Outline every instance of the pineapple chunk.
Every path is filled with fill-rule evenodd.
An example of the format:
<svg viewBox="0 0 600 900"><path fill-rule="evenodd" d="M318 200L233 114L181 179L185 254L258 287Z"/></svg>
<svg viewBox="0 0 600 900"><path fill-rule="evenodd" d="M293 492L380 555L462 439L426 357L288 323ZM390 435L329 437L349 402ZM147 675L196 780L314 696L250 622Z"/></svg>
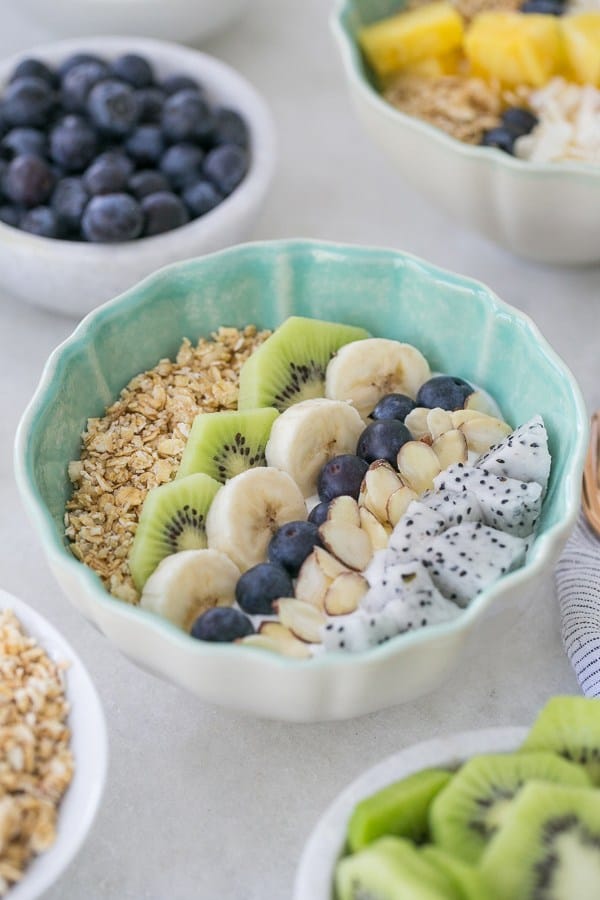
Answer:
<svg viewBox="0 0 600 900"><path fill-rule="evenodd" d="M463 36L463 21L458 12L447 2L434 2L407 12L403 12L363 28L358 35L359 42L369 62L380 77L384 77L432 57L441 57L461 47Z"/></svg>
<svg viewBox="0 0 600 900"><path fill-rule="evenodd" d="M512 12L486 12L476 17L467 32L465 39L465 51L474 72L488 78L498 78L505 86L529 85L540 87L560 70L563 60L563 49L561 29L554 15L524 14Z"/></svg>
<svg viewBox="0 0 600 900"><path fill-rule="evenodd" d="M600 12L586 12L566 17L561 21L565 47L566 61L566 76L582 83L588 83L600 88Z"/></svg>

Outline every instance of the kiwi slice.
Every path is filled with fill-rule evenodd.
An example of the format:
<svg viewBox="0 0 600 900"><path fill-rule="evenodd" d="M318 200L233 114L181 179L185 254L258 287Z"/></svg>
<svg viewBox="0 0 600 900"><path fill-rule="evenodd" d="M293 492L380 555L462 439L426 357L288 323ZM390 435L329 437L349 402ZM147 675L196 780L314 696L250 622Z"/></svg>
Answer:
<svg viewBox="0 0 600 900"><path fill-rule="evenodd" d="M569 760L581 764L587 771L594 785L600 785L600 700L573 696L559 696L551 699L541 711L523 745L524 750L543 750L552 751Z"/></svg>
<svg viewBox="0 0 600 900"><path fill-rule="evenodd" d="M533 780L562 784L575 787L589 787L590 781L583 768L548 752L538 752L507 755L485 755L474 757L464 765L434 800L430 809L430 827L434 842L458 858L474 864L478 861L486 845L505 819L514 797L526 782Z"/></svg>
<svg viewBox="0 0 600 900"><path fill-rule="evenodd" d="M151 490L145 499L129 559L130 570L137 589L141 592L148 578L165 557L184 550L207 548L205 525L207 512L221 484L205 474L194 474Z"/></svg>
<svg viewBox="0 0 600 900"><path fill-rule="evenodd" d="M178 479L194 473L204 473L222 483L250 468L266 465L265 449L271 430L272 424L279 414L276 409L271 407L240 412L230 411L199 414L194 420L177 475Z"/></svg>
<svg viewBox="0 0 600 900"><path fill-rule="evenodd" d="M420 850L423 859L435 866L446 876L461 900L491 900L495 896L492 884L488 882L479 869L452 856L439 847L432 845L427 845Z"/></svg>
<svg viewBox="0 0 600 900"><path fill-rule="evenodd" d="M348 844L351 851L356 852L384 835L397 835L421 843L428 835L428 811L433 798L447 785L451 778L451 773L438 769L430 769L419 772L389 786L358 803L353 812L348 827Z"/></svg>
<svg viewBox="0 0 600 900"><path fill-rule="evenodd" d="M600 895L600 791L592 789L587 790L532 782L524 787L512 805L501 828L488 846L481 860L481 871L494 887L498 900L597 900Z"/></svg>
<svg viewBox="0 0 600 900"><path fill-rule="evenodd" d="M460 900L460 894L453 889L452 884L444 873L421 856L417 848L409 842L397 837L383 837L358 853L340 860L336 868L335 880L337 900Z"/></svg>
<svg viewBox="0 0 600 900"><path fill-rule="evenodd" d="M240 374L238 409L245 410L260 407L274 406L281 412L296 402L325 396L325 372L330 359L340 347L351 342L369 337L369 333L362 328L302 317L290 317L249 357L242 367Z"/></svg>

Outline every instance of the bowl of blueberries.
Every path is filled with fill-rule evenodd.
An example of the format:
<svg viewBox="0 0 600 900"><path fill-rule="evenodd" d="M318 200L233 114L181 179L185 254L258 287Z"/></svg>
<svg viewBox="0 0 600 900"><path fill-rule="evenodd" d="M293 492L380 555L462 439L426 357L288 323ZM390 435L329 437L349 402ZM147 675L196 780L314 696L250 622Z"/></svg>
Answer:
<svg viewBox="0 0 600 900"><path fill-rule="evenodd" d="M78 318L167 263L214 251L243 239L254 223L268 191L276 161L275 133L271 115L263 99L242 76L214 57L167 42L139 38L99 37L57 42L0 64L0 270L4 290L20 299Z"/></svg>

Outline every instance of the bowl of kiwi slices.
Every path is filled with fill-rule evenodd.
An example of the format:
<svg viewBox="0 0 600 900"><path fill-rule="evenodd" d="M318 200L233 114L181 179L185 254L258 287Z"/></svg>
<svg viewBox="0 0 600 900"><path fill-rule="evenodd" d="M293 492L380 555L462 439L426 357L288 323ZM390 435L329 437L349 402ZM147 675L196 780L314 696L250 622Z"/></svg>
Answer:
<svg viewBox="0 0 600 900"><path fill-rule="evenodd" d="M133 661L212 703L264 717L302 722L344 719L411 700L439 686L464 655L464 646L485 616L497 615L496 634L522 614L541 574L556 561L577 515L588 418L575 380L530 321L482 285L396 251L295 240L244 245L163 269L88 316L52 355L18 430L15 455L18 485L53 572L73 604ZM415 513L424 529L417 535L411 525Z"/></svg>
<svg viewBox="0 0 600 900"><path fill-rule="evenodd" d="M543 708L530 730L514 727L473 731L431 740L401 751L362 774L338 796L317 824L306 845L297 872L293 900L353 900L376 897L380 900L517 900L593 900L598 897L600 855L600 701L578 697L554 697Z"/></svg>

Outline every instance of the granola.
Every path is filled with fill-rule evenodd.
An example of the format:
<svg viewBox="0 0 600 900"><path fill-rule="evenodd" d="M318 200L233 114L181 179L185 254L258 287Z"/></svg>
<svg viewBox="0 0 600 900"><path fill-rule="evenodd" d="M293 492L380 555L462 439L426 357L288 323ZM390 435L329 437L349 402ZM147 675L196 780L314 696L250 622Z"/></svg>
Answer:
<svg viewBox="0 0 600 900"><path fill-rule="evenodd" d="M73 777L74 764L70 747L70 733L67 723L69 707L65 694L64 665L53 662L33 638L26 635L12 610L0 610L0 896L4 895L12 884L19 881L32 857L48 849L55 840L58 806Z"/></svg>
<svg viewBox="0 0 600 900"><path fill-rule="evenodd" d="M83 436L81 457L69 465L69 476L75 491L66 506L65 532L75 556L98 573L107 589L115 596L130 603L138 603L139 597L129 571L128 558L144 500L149 490L170 481L175 476L193 420L200 413L236 409L240 368L247 358L269 335L268 331L258 332L254 325L241 329L222 327L209 339L200 339L196 346L184 339L175 361L163 359L152 369L133 378L103 417L89 419Z"/></svg>
<svg viewBox="0 0 600 900"><path fill-rule="evenodd" d="M420 118L462 141L474 144L479 143L484 132L500 124L503 105L502 94L498 86L477 78L460 75L446 75L434 77L405 73L397 76L387 88L384 95L389 102L404 113Z"/></svg>

